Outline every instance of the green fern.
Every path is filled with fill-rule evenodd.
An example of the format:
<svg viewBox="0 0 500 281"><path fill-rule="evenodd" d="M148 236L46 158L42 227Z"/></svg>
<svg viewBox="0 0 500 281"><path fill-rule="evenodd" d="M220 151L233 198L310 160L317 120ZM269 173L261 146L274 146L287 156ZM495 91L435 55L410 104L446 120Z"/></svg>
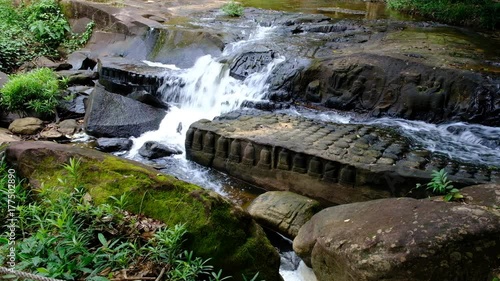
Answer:
<svg viewBox="0 0 500 281"><path fill-rule="evenodd" d="M431 190L433 194L444 195L444 201L449 202L447 201L457 200L463 198L458 189L454 188L447 176L446 170L442 169L438 171L434 170L432 173L432 178L430 182L426 184L426 190ZM421 187L421 185L417 183L417 188Z"/></svg>

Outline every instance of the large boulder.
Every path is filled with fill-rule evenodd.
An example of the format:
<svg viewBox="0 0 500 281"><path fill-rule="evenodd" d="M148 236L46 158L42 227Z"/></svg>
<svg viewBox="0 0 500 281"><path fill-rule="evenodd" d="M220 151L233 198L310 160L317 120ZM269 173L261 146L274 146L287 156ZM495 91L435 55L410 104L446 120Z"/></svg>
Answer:
<svg viewBox="0 0 500 281"><path fill-rule="evenodd" d="M6 160L15 168L18 175L28 179L31 186L36 189L42 184L49 185L58 185L58 179L68 176L62 164L68 162L71 157L81 159L80 179L96 204L106 203L111 196L118 197L126 191L129 201L128 211L160 220L169 225L185 222L188 232L186 246L198 256L211 259L210 263L217 268L222 268L225 275L232 275L239 281L242 273L248 276L257 272L262 279L271 280L279 280L279 256L266 237L261 227L244 211L217 194L194 185L178 180L171 176L160 174L152 168L139 163L94 150L46 142L14 142L6 149Z"/></svg>
<svg viewBox="0 0 500 281"><path fill-rule="evenodd" d="M484 184L480 185L469 186L464 188L459 191L464 197L467 204L477 205L486 207L500 209L500 184Z"/></svg>
<svg viewBox="0 0 500 281"><path fill-rule="evenodd" d="M305 223L316 213L321 209L319 202L304 196L293 193L294 192L271 191L258 196L251 204L247 210L258 222L271 228L289 237L293 238L297 235L300 228Z"/></svg>
<svg viewBox="0 0 500 281"><path fill-rule="evenodd" d="M25 117L27 118L22 118L14 120L9 126L9 130L13 133L23 135L30 135L35 134L43 128L43 121L37 118L33 117Z"/></svg>
<svg viewBox="0 0 500 281"><path fill-rule="evenodd" d="M99 137L123 137L127 138L131 136L137 137L145 132L158 129L161 122L166 115L165 111L126 97L108 92L101 87L96 87L89 98L88 105L85 117L85 129L88 134Z"/></svg>
<svg viewBox="0 0 500 281"><path fill-rule="evenodd" d="M500 212L496 209L473 205L406 198L392 198L342 205L328 208L318 213L301 228L293 244L294 249L313 269L319 281L384 280L389 281L436 280L486 280L491 271L500 265Z"/></svg>

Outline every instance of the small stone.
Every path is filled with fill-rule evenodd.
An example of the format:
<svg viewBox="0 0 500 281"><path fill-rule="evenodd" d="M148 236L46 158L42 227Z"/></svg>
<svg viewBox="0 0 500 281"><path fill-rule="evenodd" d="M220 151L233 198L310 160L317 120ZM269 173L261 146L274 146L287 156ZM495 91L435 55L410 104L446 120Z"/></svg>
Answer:
<svg viewBox="0 0 500 281"><path fill-rule="evenodd" d="M37 118L31 117L27 117L25 118L17 119L12 122L9 126L9 129L12 133L24 135L30 135L35 134L42 129L42 127L43 121Z"/></svg>
<svg viewBox="0 0 500 281"><path fill-rule="evenodd" d="M132 147L133 143L130 139L126 138L100 138L97 140L97 144L96 148L101 151L106 152L114 152L128 150Z"/></svg>
<svg viewBox="0 0 500 281"><path fill-rule="evenodd" d="M54 128L52 128L46 131L42 131L40 134L41 137L47 139L57 139L62 137L64 135L58 131Z"/></svg>
<svg viewBox="0 0 500 281"><path fill-rule="evenodd" d="M147 141L139 150L139 154L144 157L151 159L154 159L162 157L170 156L176 154L180 154L183 152L178 149L166 146L157 142L151 141Z"/></svg>
<svg viewBox="0 0 500 281"><path fill-rule="evenodd" d="M76 120L72 119L68 119L60 122L58 126L59 126L58 131L65 135L72 135L77 130L79 126Z"/></svg>

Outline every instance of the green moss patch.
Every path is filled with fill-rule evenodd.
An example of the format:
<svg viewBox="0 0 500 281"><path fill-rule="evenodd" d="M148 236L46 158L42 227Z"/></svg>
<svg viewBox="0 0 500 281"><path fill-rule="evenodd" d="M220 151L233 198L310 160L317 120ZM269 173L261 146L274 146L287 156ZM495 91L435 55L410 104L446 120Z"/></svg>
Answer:
<svg viewBox="0 0 500 281"><path fill-rule="evenodd" d="M142 213L146 216L161 220L168 225L174 225L178 223L185 223L188 231L186 245L190 249L198 256L212 259L210 264L223 269L224 275L232 275L237 281L242 273L248 275L260 272L259 277L268 280L278 280L279 256L268 240L260 227L253 221L249 215L220 196L214 193L164 174L160 174L155 170L139 163L94 151L50 143L39 142L35 143L20 143L12 144L7 150L7 160L16 166L21 175L27 177L35 188L43 183L57 186L60 179L69 178L62 166L71 158L78 158L82 161L80 182L86 187L96 204L110 202L110 196L118 197L126 192L130 203L126 209L134 213Z"/></svg>

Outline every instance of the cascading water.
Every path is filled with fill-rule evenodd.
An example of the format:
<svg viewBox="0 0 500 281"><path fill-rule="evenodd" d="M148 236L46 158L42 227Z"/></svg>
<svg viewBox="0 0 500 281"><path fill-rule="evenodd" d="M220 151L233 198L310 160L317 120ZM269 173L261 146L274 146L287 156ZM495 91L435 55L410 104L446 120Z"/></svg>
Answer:
<svg viewBox="0 0 500 281"><path fill-rule="evenodd" d="M147 141L156 141L183 151L186 132L191 124L201 119L211 119L222 114L238 109L244 101L258 101L263 99L267 92L267 80L273 68L285 58L277 58L272 61L261 71L250 75L243 81L230 77L230 70L227 64L219 62L214 58L208 55L199 58L193 67L186 69L179 69L172 65L165 65L164 83L160 90L163 98L171 106L166 116L162 121L158 130L145 133L139 137L132 139L134 144L126 157L131 158L137 158L139 148ZM162 161L162 170L179 178L216 191L221 194L231 197L222 187L228 179L223 177L215 175L213 171L186 160L183 154ZM280 270L285 281L315 281L314 273L302 263L295 263L291 267L289 260L301 261L292 251L282 255L282 265L290 265ZM246 40L227 45L222 55L225 58L231 58L248 45L263 39L272 31L272 27L258 27ZM145 62L153 66L161 66L163 65L153 62Z"/></svg>
<svg viewBox="0 0 500 281"><path fill-rule="evenodd" d="M500 166L500 128L474 124L469 124L461 122L457 122L442 124L432 124L421 121L408 120L395 118L365 118L351 114L342 114L334 111L326 112L317 112L305 109L293 109L284 111L288 114L295 115L300 115L314 120L318 120L326 122L341 123L362 124L393 128L409 139L414 146L423 148L427 150L445 155L451 158L478 165L483 165Z"/></svg>

